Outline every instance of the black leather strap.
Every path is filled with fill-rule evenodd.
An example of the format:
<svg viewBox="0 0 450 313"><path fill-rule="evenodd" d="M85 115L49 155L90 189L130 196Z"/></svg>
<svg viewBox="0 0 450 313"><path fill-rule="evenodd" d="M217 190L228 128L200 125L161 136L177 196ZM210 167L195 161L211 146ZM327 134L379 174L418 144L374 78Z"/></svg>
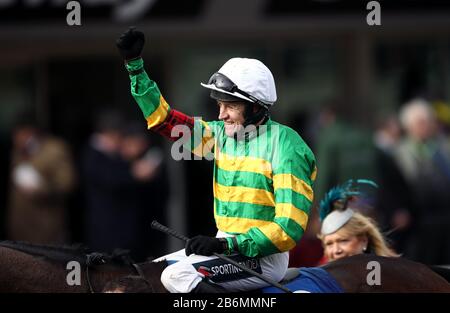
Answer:
<svg viewBox="0 0 450 313"><path fill-rule="evenodd" d="M233 246L233 251L238 251L238 243L236 237L233 236L232 238Z"/></svg>
<svg viewBox="0 0 450 313"><path fill-rule="evenodd" d="M227 240L224 238L218 238L220 243L221 243L223 251L225 251L229 250L229 248Z"/></svg>

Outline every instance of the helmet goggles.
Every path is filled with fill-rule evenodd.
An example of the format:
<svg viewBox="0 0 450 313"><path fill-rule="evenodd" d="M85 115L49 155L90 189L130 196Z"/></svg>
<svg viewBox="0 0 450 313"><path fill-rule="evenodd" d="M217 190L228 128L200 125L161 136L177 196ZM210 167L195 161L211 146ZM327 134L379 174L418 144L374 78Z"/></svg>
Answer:
<svg viewBox="0 0 450 313"><path fill-rule="evenodd" d="M270 107L266 104L255 97L244 91L238 88L236 84L226 76L225 75L218 72L215 72L210 78L208 82L208 85L213 85L217 88L230 93L238 93L244 96L249 99L253 102L267 109Z"/></svg>

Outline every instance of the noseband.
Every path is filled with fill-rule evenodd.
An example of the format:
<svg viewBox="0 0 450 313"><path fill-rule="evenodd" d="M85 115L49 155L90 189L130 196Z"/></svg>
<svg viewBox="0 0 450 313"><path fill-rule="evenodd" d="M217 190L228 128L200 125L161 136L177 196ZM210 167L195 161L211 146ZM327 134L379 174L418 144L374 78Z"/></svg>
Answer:
<svg viewBox="0 0 450 313"><path fill-rule="evenodd" d="M103 265L107 263L104 255L97 252L96 252L86 255L86 279L88 283L90 293L95 293L91 281L89 273L89 268L95 266ZM152 285L145 277L144 273L139 265L132 261L130 256L126 255L126 263L131 265L133 269L138 275L148 286L152 293L154 293L154 289Z"/></svg>

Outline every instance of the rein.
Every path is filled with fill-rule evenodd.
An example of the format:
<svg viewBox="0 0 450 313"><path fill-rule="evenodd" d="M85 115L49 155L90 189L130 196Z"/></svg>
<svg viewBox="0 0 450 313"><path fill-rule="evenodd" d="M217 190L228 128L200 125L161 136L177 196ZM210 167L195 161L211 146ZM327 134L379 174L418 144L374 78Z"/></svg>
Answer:
<svg viewBox="0 0 450 313"><path fill-rule="evenodd" d="M90 254L86 255L86 279L88 283L90 293L96 293L92 285L89 273L89 268L95 266L103 265L107 263L107 262L102 254L97 252L95 252ZM139 277L143 279L150 289L152 293L154 293L154 289L152 284L147 280L144 274L144 273L139 265L133 262L129 256L126 256L128 262L126 263L131 264L131 265L133 269L138 275Z"/></svg>

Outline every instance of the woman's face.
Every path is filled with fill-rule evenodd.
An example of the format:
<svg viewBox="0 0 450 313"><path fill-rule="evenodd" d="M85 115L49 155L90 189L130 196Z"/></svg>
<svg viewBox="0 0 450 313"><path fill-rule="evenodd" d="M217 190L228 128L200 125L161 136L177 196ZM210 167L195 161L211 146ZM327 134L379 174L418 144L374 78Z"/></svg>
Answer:
<svg viewBox="0 0 450 313"><path fill-rule="evenodd" d="M349 235L339 231L338 232L325 236L323 240L324 246L324 252L329 261L333 261L341 258L348 257L354 255L363 253L367 246L367 236L361 236Z"/></svg>

